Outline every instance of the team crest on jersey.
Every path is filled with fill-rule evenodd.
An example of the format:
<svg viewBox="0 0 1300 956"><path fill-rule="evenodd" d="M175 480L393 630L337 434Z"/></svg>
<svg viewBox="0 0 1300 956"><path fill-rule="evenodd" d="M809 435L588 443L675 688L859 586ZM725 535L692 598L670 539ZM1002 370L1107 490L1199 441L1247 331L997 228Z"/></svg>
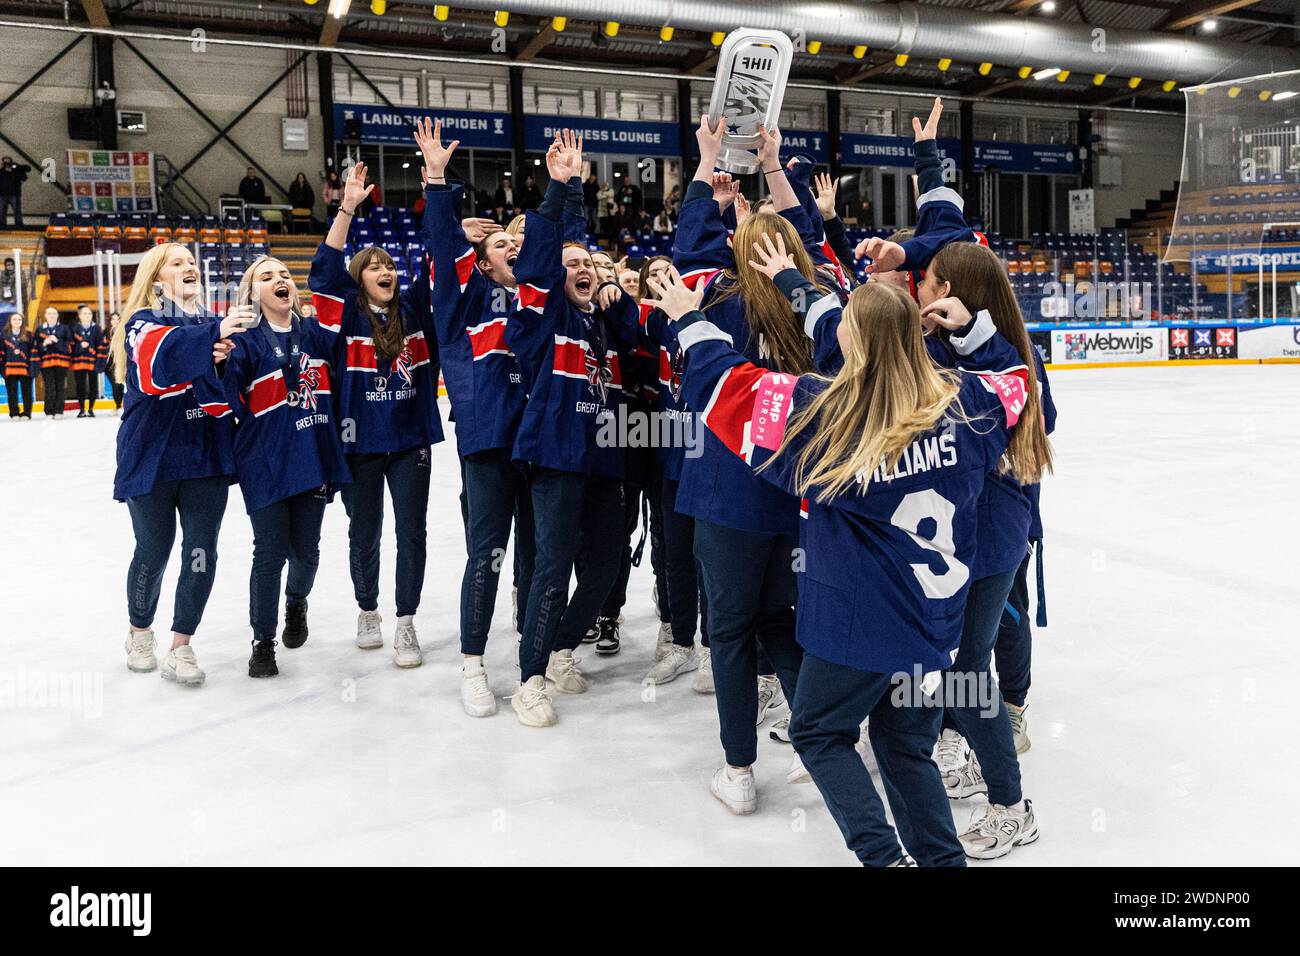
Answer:
<svg viewBox="0 0 1300 956"><path fill-rule="evenodd" d="M415 361L408 343L394 360L392 367L402 380L405 386L409 388L414 385L412 370Z"/></svg>
<svg viewBox="0 0 1300 956"><path fill-rule="evenodd" d="M300 355L299 364L298 387L297 393L291 393L287 396L290 406L299 406L314 412L317 408L316 390L322 385L322 374L321 367L312 365L308 356L304 353Z"/></svg>
<svg viewBox="0 0 1300 956"><path fill-rule="evenodd" d="M589 393L599 398L601 404L607 404L608 388L613 378L612 369L598 361L594 353L589 348L584 350L585 369Z"/></svg>

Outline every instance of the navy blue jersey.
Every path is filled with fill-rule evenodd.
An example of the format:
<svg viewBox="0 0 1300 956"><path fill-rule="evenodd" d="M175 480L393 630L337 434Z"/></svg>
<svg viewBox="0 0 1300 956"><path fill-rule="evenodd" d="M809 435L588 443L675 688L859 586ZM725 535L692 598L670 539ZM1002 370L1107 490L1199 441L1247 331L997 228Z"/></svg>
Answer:
<svg viewBox="0 0 1300 956"><path fill-rule="evenodd" d="M443 434L437 399L437 361L436 340L429 311L429 276L419 275L401 295L400 310L405 330L403 350L391 360L381 360L376 352L371 319L358 311L358 287L346 268L342 252L322 243L313 260L309 277L313 306L323 328L340 330L331 363L337 370L335 404L345 448L351 454L398 452L443 441Z"/></svg>
<svg viewBox="0 0 1300 956"><path fill-rule="evenodd" d="M75 371L97 371L101 369L103 334L99 325L92 322L88 325L74 324L71 332L70 367Z"/></svg>
<svg viewBox="0 0 1300 956"><path fill-rule="evenodd" d="M37 348L34 339L21 332L15 333L6 328L0 339L0 361L4 376L31 377L35 370Z"/></svg>
<svg viewBox="0 0 1300 956"><path fill-rule="evenodd" d="M706 429L699 454L683 458L676 504L678 512L728 528L764 533L798 533L798 501L780 489L756 478L746 464L730 454L715 435ZM704 182L692 181L683 202L672 261L688 286L706 285L702 306L710 321L729 337L736 350L755 365L771 364L764 343L752 339L741 296L718 297L730 281L721 270L734 269L735 259L728 242L727 230L711 190ZM799 219L804 212L797 207L781 214ZM698 410L687 396L685 406Z"/></svg>
<svg viewBox="0 0 1300 956"><path fill-rule="evenodd" d="M206 314L187 314L171 307L155 311L141 310L124 320L127 363L122 421L117 434L117 465L113 497L121 500L149 493L156 485L167 481L233 474L233 419L213 362L213 346L220 337L220 317Z"/></svg>
<svg viewBox="0 0 1300 956"><path fill-rule="evenodd" d="M65 324L57 321L40 325L33 336L41 369L66 369L70 367L72 337L69 327Z"/></svg>
<svg viewBox="0 0 1300 956"><path fill-rule="evenodd" d="M806 566L800 582L796 637L806 651L829 661L873 673L935 671L950 665L959 644L976 546L977 503L986 475L1005 451L1008 433L1023 405L1026 383L1022 374L963 373L955 408L933 429L916 437L893 468L880 465L852 489L825 502L817 502L818 488L808 489L805 524L801 536ZM811 431L802 431L771 468L762 468L782 441L790 413L813 399L827 385L823 377L774 374L748 361L701 312L683 318L678 337L689 350L683 389L709 430L727 451L785 494L795 495L794 464ZM1004 341L998 354L1015 353Z"/></svg>
<svg viewBox="0 0 1300 956"><path fill-rule="evenodd" d="M338 332L312 319L299 319L295 354L295 334L271 329L274 345L260 326L233 337L234 348L226 362L223 378L228 400L238 424L234 446L236 473L249 513L313 488L350 481L333 405L333 377L330 358L334 353Z"/></svg>
<svg viewBox="0 0 1300 956"><path fill-rule="evenodd" d="M460 216L464 187L458 183L450 188L436 186L426 190L425 220L431 223L431 301L443 376L452 408L458 452L464 456L487 449L512 448L524 408L526 397L519 365L506 343L506 327L515 293L485 276L475 265L475 252L462 231Z"/></svg>
<svg viewBox="0 0 1300 956"><path fill-rule="evenodd" d="M567 276L561 255L567 227L559 211L568 187L552 181L541 211L527 211L524 242L514 269L518 289L506 330L506 342L517 358L529 395L513 449L515 460L558 470L623 479L626 475L626 450L620 441L598 441L598 432L617 421L619 407L626 404L623 373L636 348L637 306L625 293L608 311L593 307L588 312L575 307L563 292Z"/></svg>

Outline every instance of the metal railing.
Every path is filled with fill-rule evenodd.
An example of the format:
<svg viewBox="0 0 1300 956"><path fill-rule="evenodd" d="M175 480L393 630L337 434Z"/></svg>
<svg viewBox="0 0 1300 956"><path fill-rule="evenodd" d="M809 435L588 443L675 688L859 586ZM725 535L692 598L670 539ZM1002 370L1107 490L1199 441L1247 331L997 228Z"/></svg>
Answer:
<svg viewBox="0 0 1300 956"><path fill-rule="evenodd" d="M205 215L211 212L210 204L204 196L171 162L164 154L155 154L155 172L158 188L159 205L162 212L169 214Z"/></svg>

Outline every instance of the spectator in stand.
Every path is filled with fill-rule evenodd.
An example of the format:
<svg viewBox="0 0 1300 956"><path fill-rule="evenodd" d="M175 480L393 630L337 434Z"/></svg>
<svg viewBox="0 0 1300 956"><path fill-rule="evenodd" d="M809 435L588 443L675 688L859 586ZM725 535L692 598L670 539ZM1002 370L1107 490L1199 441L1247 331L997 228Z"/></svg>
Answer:
<svg viewBox="0 0 1300 956"><path fill-rule="evenodd" d="M532 172L526 176L524 185L520 192L518 204L521 210L536 210L540 204L542 197Z"/></svg>
<svg viewBox="0 0 1300 956"><path fill-rule="evenodd" d="M313 222L313 213L315 202L315 194L304 172L299 172L289 187L288 196L290 204L293 208L293 215L295 228L304 221L310 228ZM305 210L305 214L300 211Z"/></svg>
<svg viewBox="0 0 1300 956"><path fill-rule="evenodd" d="M597 194L598 216L598 234L609 239L614 235L611 226L611 221L615 211L615 195L612 187L607 181L600 184Z"/></svg>
<svg viewBox="0 0 1300 956"><path fill-rule="evenodd" d="M257 176L254 167L250 166L246 170L246 176L239 182L238 195L245 203L257 205L268 203L268 198L264 182Z"/></svg>
<svg viewBox="0 0 1300 956"><path fill-rule="evenodd" d="M502 178L501 182L494 195L493 203L496 221L504 223L507 212L514 208L514 196L511 177L507 172Z"/></svg>
<svg viewBox="0 0 1300 956"><path fill-rule="evenodd" d="M624 180L618 192L617 201L627 207L631 213L636 214L642 210L642 193L640 188L629 178Z"/></svg>
<svg viewBox="0 0 1300 956"><path fill-rule="evenodd" d="M4 261L4 266L0 274L0 315L15 313L20 311L17 295L18 277L16 272L14 259L7 257Z"/></svg>
<svg viewBox="0 0 1300 956"><path fill-rule="evenodd" d="M681 185L674 185L670 191L664 202L664 207L673 223L676 223L679 216L682 200Z"/></svg>
<svg viewBox="0 0 1300 956"><path fill-rule="evenodd" d="M583 184L583 198L588 232L595 235L598 231L598 216L597 212L598 202L598 196L600 188L597 176L593 170Z"/></svg>
<svg viewBox="0 0 1300 956"><path fill-rule="evenodd" d="M32 167L25 165L15 165L11 156L4 156L0 161L0 228L7 228L9 209L13 210L15 228L23 227L21 204L22 185Z"/></svg>
<svg viewBox="0 0 1300 956"><path fill-rule="evenodd" d="M675 226L666 204L654 219L652 227L655 233L664 235L671 234L674 230Z"/></svg>
<svg viewBox="0 0 1300 956"><path fill-rule="evenodd" d="M321 196L326 211L327 219L331 219L338 211L343 192L342 184L336 170L330 170L324 175Z"/></svg>
<svg viewBox="0 0 1300 956"><path fill-rule="evenodd" d="M653 228L653 220L649 212L644 209L642 209L634 215L635 223L635 229L638 235L651 232Z"/></svg>
<svg viewBox="0 0 1300 956"><path fill-rule="evenodd" d="M367 216L376 208L384 206L383 194L377 179L367 173L366 185L370 186L370 191L361 204L362 214Z"/></svg>

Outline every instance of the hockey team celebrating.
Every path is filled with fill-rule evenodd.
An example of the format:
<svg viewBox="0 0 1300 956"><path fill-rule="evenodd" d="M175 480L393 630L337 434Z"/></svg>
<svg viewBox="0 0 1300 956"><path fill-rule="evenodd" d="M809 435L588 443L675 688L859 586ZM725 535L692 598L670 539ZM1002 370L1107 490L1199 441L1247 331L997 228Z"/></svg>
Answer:
<svg viewBox="0 0 1300 956"><path fill-rule="evenodd" d="M914 121L918 206L916 229L849 247L834 208L834 185L800 155L782 163L780 132L762 128L758 158L769 198L751 205L716 164L726 126L703 118L697 133L700 163L683 196L672 256L647 258L637 275L587 245L582 139L563 130L544 156L550 180L542 203L507 225L461 215L465 186L446 177L457 144L427 119L414 132L424 162L423 273L401 292L397 264L375 245L346 254L350 222L370 193L364 164L350 167L338 211L311 265L307 311L288 267L267 255L250 264L225 315L209 314L192 251L170 242L145 253L109 343L93 325L39 327L33 343L6 329L14 374L37 354L76 372L77 395L93 397L93 373L107 364L125 388L113 495L129 509L136 543L128 574L127 667L191 686L205 681L193 647L217 569L218 540L230 486L237 481L254 533L249 589L250 678L278 674L276 648L304 645L324 514L337 492L346 513L358 648L391 646L398 668L422 663L415 623L423 590L433 445L444 440L438 377L444 382L459 460L466 559L459 597L464 712L486 719L499 704L483 660L503 572L513 591L518 673L510 675L510 710L525 728L554 727L590 684L576 651L617 652L638 523L646 525L660 628L648 685L689 675L694 690L715 695L724 760L709 788L731 813L755 813L758 724L787 701L790 714L770 731L794 746L787 781L815 784L849 848L865 866L951 866L1000 857L1038 838L1038 820L1020 785L1030 648L1027 570L1042 536L1037 485L1051 466L1055 411L1043 364L1030 342L1004 265L964 220L960 195L945 186L935 136L942 105L937 99L927 122ZM183 560L174 598L170 645L159 662L153 625L179 516ZM378 585L387 493L396 548L395 623L386 635ZM987 793L988 811L958 834L948 802ZM866 282L854 282L852 259L869 259ZM893 824L871 779L872 762L882 781Z"/></svg>

